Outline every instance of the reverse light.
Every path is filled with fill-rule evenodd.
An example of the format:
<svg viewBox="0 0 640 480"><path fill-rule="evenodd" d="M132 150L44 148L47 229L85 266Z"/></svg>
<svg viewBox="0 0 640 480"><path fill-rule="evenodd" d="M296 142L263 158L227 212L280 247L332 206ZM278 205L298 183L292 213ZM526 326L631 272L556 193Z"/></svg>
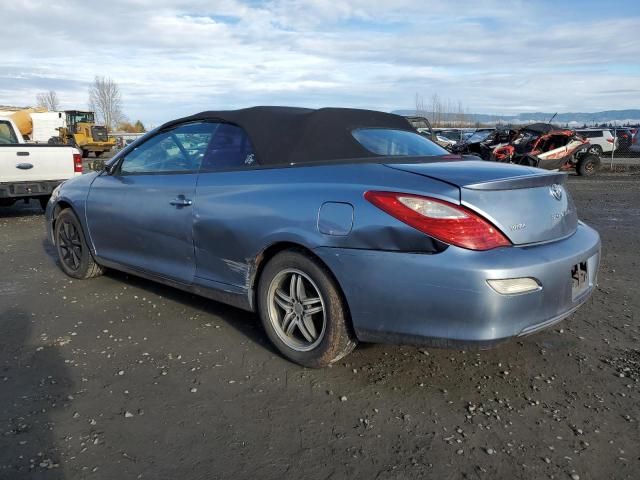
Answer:
<svg viewBox="0 0 640 480"><path fill-rule="evenodd" d="M542 288L536 279L528 277L522 277L524 278L501 279L495 279L487 280L487 283L498 293L504 295L516 295L541 290Z"/></svg>
<svg viewBox="0 0 640 480"><path fill-rule="evenodd" d="M395 218L428 235L445 243L473 250L487 250L503 246L511 246L510 241L492 224L467 208L442 200L410 194L382 191L367 191L364 196L368 201Z"/></svg>
<svg viewBox="0 0 640 480"><path fill-rule="evenodd" d="M78 153L78 154L74 153L73 155L74 169L74 173L82 173L83 171L82 159L82 155Z"/></svg>

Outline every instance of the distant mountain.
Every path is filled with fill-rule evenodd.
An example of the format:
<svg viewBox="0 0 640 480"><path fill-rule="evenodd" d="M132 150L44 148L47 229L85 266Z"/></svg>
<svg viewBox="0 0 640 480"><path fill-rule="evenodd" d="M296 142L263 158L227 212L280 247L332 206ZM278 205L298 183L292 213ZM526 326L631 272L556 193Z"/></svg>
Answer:
<svg viewBox="0 0 640 480"><path fill-rule="evenodd" d="M640 109L629 109L627 110L613 110L590 113L577 112L565 113L558 113L552 121L557 124L574 126L607 124L620 125L640 125ZM473 123L494 124L498 123L507 124L526 124L536 122L548 122L553 116L554 112L531 112L512 115L468 114L469 121ZM402 115L415 115L415 110L395 110L391 113ZM449 120L454 120L458 114L445 114L445 118Z"/></svg>

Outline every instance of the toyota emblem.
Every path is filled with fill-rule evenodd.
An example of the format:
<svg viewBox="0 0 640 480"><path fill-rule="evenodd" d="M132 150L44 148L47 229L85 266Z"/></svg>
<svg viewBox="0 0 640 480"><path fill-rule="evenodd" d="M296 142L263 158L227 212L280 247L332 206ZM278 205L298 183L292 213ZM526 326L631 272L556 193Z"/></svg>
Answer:
<svg viewBox="0 0 640 480"><path fill-rule="evenodd" d="M550 193L553 197L554 198L559 201L562 199L563 194L563 190L561 185L557 184L553 184L550 188Z"/></svg>

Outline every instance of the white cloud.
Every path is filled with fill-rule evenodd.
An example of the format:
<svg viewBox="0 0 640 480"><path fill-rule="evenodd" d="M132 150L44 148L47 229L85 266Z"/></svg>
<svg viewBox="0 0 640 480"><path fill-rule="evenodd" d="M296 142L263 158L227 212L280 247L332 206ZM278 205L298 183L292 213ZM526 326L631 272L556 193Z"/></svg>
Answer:
<svg viewBox="0 0 640 480"><path fill-rule="evenodd" d="M206 109L234 108L257 104L328 105L388 109L411 107L416 92L459 100L473 112L508 113L524 110L583 111L640 107L640 66L636 60L640 45L640 16L608 8L587 17L585 8L576 16L572 6L538 2L430 2L403 0L353 0L345 3L328 0L276 0L265 2L182 0L119 0L102 4L77 0L60 0L53 5L46 0L30 0L23 2L2 2L0 16L3 20L3 55L0 64L0 104L32 104L38 91L56 89L66 108L86 106L87 88L95 75L110 76L120 84L129 116L153 123Z"/></svg>

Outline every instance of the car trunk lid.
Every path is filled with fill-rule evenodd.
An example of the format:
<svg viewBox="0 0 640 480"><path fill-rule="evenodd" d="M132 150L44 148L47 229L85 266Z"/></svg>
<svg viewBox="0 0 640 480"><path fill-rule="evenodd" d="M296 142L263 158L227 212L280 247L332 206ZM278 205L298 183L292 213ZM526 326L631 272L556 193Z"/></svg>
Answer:
<svg viewBox="0 0 640 480"><path fill-rule="evenodd" d="M565 186L567 175L563 173L542 171L534 168L480 161L438 161L430 163L422 163L386 164L391 168L408 172L439 180L460 187L460 203L490 221L504 233L514 245L523 245L547 242L567 237L575 232L578 220L575 206L571 197Z"/></svg>

